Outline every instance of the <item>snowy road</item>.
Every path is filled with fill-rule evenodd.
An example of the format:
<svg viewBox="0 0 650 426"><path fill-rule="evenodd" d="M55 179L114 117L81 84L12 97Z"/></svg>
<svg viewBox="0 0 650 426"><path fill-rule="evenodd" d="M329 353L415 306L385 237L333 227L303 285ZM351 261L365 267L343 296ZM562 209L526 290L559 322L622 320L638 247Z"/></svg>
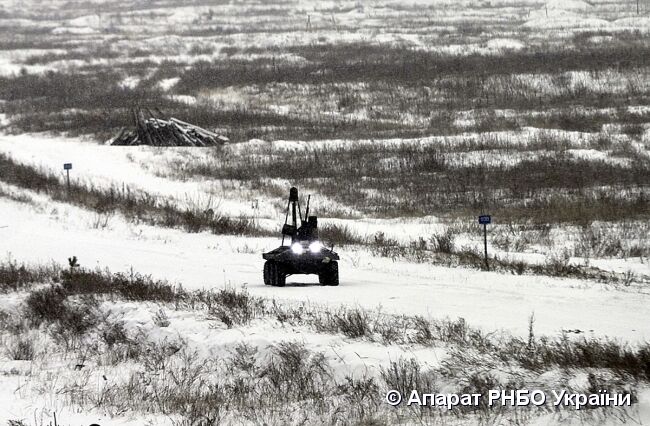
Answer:
<svg viewBox="0 0 650 426"><path fill-rule="evenodd" d="M290 278L285 289L263 286L261 252L279 244L277 239L243 238L185 233L173 230L131 225L115 217L107 229L91 229L92 213L60 203L28 205L0 199L0 207L6 228L0 228L0 255L7 253L19 261L65 263L68 256L76 255L84 267L107 267L114 271L126 271L133 267L135 271L181 283L186 288L214 288L226 285L245 286L255 295L316 303L356 305L401 314L419 314L436 318L465 318L471 325L480 326L486 331L505 329L525 337L529 315L535 314L535 333L555 335L563 330L580 330L582 335L609 336L634 342L650 340L650 295L631 290L625 291L586 281L535 276L516 276L457 268L447 268L374 258L364 253L342 253L341 269L341 287L318 287L316 277L299 276Z"/></svg>

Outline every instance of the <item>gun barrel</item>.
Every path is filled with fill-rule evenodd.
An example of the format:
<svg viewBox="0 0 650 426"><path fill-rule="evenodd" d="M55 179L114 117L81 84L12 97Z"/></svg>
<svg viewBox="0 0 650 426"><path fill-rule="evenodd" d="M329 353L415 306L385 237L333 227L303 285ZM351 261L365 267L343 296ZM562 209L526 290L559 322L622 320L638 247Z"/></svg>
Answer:
<svg viewBox="0 0 650 426"><path fill-rule="evenodd" d="M306 204L305 219L303 220L307 221L309 216L310 200L311 195L308 195L307 206Z"/></svg>

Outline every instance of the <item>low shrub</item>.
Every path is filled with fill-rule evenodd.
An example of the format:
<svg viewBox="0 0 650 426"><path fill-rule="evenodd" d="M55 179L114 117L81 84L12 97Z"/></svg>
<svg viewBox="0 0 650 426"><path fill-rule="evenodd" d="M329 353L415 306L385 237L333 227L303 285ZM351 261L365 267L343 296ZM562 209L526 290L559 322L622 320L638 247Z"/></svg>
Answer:
<svg viewBox="0 0 650 426"><path fill-rule="evenodd" d="M33 283L57 281L60 268L55 265L47 266L30 266L23 264L19 264L11 259L0 263L0 290L6 291L10 290L15 291L25 287Z"/></svg>
<svg viewBox="0 0 650 426"><path fill-rule="evenodd" d="M336 333L341 333L348 337L352 338L373 337L374 331L371 322L371 318L368 311L358 308L345 308L337 311L326 310L315 315L309 319L319 332Z"/></svg>
<svg viewBox="0 0 650 426"><path fill-rule="evenodd" d="M430 239L434 250L441 253L450 254L454 252L454 248L455 232L451 228L447 228L443 233L433 234Z"/></svg>
<svg viewBox="0 0 650 426"><path fill-rule="evenodd" d="M29 294L25 301L25 314L31 323L37 326L44 322L53 322L66 317L68 311L64 302L67 296L65 290L59 285L53 285L45 288L33 291Z"/></svg>
<svg viewBox="0 0 650 426"><path fill-rule="evenodd" d="M132 271L128 273L111 273L107 271L79 269L78 270L62 272L62 286L68 294L117 294L129 300L169 302L182 299L185 293L162 280L155 280L149 275L145 275Z"/></svg>
<svg viewBox="0 0 650 426"><path fill-rule="evenodd" d="M14 360L26 360L30 361L34 359L36 353L34 341L32 337L27 335L15 335L10 337L4 344L5 353L8 358Z"/></svg>
<svg viewBox="0 0 650 426"><path fill-rule="evenodd" d="M252 296L246 291L238 291L233 288L225 288L205 296L204 303L207 304L210 315L224 323L229 329L234 325L240 325L249 323L252 319L261 314L263 309L263 300Z"/></svg>
<svg viewBox="0 0 650 426"><path fill-rule="evenodd" d="M396 361L391 361L388 367L382 367L380 370L380 376L386 384L389 390L398 390L402 396L409 396L414 389L422 393L432 393L436 392L438 386L436 385L435 374L431 371L422 371L421 366L413 357L409 359L401 357Z"/></svg>
<svg viewBox="0 0 650 426"><path fill-rule="evenodd" d="M344 245L359 244L363 243L364 239L352 230L346 225L341 225L329 223L319 225L319 235L321 240L329 244L340 246Z"/></svg>
<svg viewBox="0 0 650 426"><path fill-rule="evenodd" d="M68 300L63 303L62 316L53 321L50 333L55 342L64 346L68 350L73 350L79 347L82 343L82 338L91 330L96 328L99 323L99 317L97 311L97 304L94 298L90 296L81 299L77 301Z"/></svg>
<svg viewBox="0 0 650 426"><path fill-rule="evenodd" d="M332 376L328 362L322 353L309 351L303 344L294 342L281 342L273 347L270 357L260 370L259 377L262 381L261 387L271 398L285 403L291 400L291 403L308 400L317 405L325 403L325 396L331 394Z"/></svg>
<svg viewBox="0 0 650 426"><path fill-rule="evenodd" d="M163 328L168 327L171 323L168 316L166 312L162 308L157 311L153 317L153 321L156 326Z"/></svg>
<svg viewBox="0 0 650 426"><path fill-rule="evenodd" d="M368 336L371 332L370 318L367 312L359 308L354 309L347 309L342 312L335 313L332 318L335 328L348 337L353 338L358 338Z"/></svg>

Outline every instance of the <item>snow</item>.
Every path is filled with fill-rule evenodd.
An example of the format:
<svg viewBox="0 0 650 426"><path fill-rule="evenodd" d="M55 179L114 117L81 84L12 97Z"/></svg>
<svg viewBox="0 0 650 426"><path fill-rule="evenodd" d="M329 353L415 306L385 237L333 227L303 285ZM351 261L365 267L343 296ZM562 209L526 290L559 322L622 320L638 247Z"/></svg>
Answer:
<svg viewBox="0 0 650 426"><path fill-rule="evenodd" d="M598 28L611 26L611 22L607 20L593 17L590 13L594 7L589 4L579 0L554 0L546 3L546 6L530 13L530 19L523 24L524 27L539 29L559 29L564 28L568 29L587 28Z"/></svg>
<svg viewBox="0 0 650 426"><path fill-rule="evenodd" d="M246 238L197 234L128 223L117 214L106 229L94 229L90 226L94 213L63 203L54 202L45 196L22 191L31 198L31 203L19 203L0 198L4 220L0 225L3 256L35 263L50 262L65 263L66 257L76 254L83 267L108 267L113 271L127 271L132 267L138 272L182 283L185 289L210 288L245 288L250 294L277 300L278 304L317 307L357 306L390 314L420 315L435 319L464 317L470 325L488 332L503 330L527 337L527 319L534 312L536 335L556 335L563 330L580 330L580 336L611 337L634 344L650 339L647 317L650 294L575 280L530 276L516 276L374 258L366 251L341 249L341 287L329 288L308 284L316 281L302 277L291 278L286 288L265 287L261 281L262 252L279 244L277 238ZM244 342L257 349L259 358L268 355L271 345L284 341L302 342L311 350L322 352L334 370L337 380L349 375L377 375L380 367L403 356L413 357L426 367L438 367L450 357L446 348L392 345L345 338L341 335L323 334L302 326L282 326L272 319L255 320L248 325L230 329L198 312L164 308L170 323L168 327L159 327L153 320L158 304L104 301L101 307L111 321L122 321L129 335L147 336L150 342L186 340L189 350L196 349L201 356L221 359L231 352L233 345ZM136 425L146 421L168 425L168 419L111 417L99 412L75 410L56 396L56 387L75 379L68 360L63 363L51 358L47 364L37 365L24 361L0 361L0 372L5 372L0 400L9 402L0 412L0 421L19 418L32 418L35 412L47 422L56 410L58 419L83 424L93 421L103 425ZM104 377L119 381L120 370L88 366L89 381L103 387ZM6 312L14 311L24 293L0 297L0 309ZM647 417L648 393L644 389L640 393L639 415ZM57 380L45 393L36 386L55 372ZM546 424L558 418L547 415L540 424ZM4 191L13 189L5 184Z"/></svg>
<svg viewBox="0 0 650 426"><path fill-rule="evenodd" d="M331 218L326 219L328 224L346 227L352 232L361 236L370 237L382 232L387 238L406 244L412 241L417 236L421 236L426 239L433 234L439 232L444 231L444 226L440 222L438 218L434 216L425 216L427 217L411 218L377 219L370 218L348 219ZM318 206L322 206L321 202Z"/></svg>
<svg viewBox="0 0 650 426"><path fill-rule="evenodd" d="M79 27L99 27L101 22L101 18L98 13L95 15L89 15L83 16L69 20L68 23L70 26Z"/></svg>
<svg viewBox="0 0 650 426"><path fill-rule="evenodd" d="M593 5L581 0L550 0L546 2L546 8L551 9L569 10L576 11L587 12L593 9Z"/></svg>
<svg viewBox="0 0 650 426"><path fill-rule="evenodd" d="M370 372L374 375L379 374L379 366L385 366L388 360L394 360L405 356L414 357L424 365L436 368L447 355L445 348L415 348L401 345L387 346L377 342L360 341L349 339L342 335L317 333L304 326L283 325L275 320L267 319L256 319L249 324L229 329L222 322L208 318L205 314L187 311L165 310L170 326L160 327L155 324L152 318L158 308L154 305L150 306L140 303L107 303L103 307L110 320L123 322L130 336L148 336L151 342L184 340L190 350L196 350L202 357L219 358L226 358L237 344L246 343L258 349L258 357L265 358L273 344L288 341L299 341L312 350L324 353L329 361L334 365L336 373L342 378L348 375Z"/></svg>
<svg viewBox="0 0 650 426"><path fill-rule="evenodd" d="M120 83L120 87L133 89L133 88L137 87L140 82L141 79L137 77L131 76L124 78L124 80Z"/></svg>
<svg viewBox="0 0 650 426"><path fill-rule="evenodd" d="M625 274L626 273L630 273L636 275L650 275L650 263L647 259L639 258L629 258L625 259L590 259L589 263L594 266L604 270L612 271Z"/></svg>
<svg viewBox="0 0 650 426"><path fill-rule="evenodd" d="M534 311L536 319L536 333L554 335L566 329L580 329L588 336L609 336L634 342L650 339L650 329L646 320L650 295L638 291L613 288L586 281L535 276L514 276L456 268L449 268L376 258L364 251L347 253L342 248L341 286L335 289L310 285L314 280L302 276L290 277L287 287L280 289L263 285L261 278L262 261L261 253L278 245L279 238L243 238L205 234L187 234L180 231L124 223L119 217L113 218L109 229L88 229L94 214L73 207L51 202L40 208L1 199L0 205L5 213L7 228L0 228L3 251L28 262L65 262L68 256L77 255L84 267L108 267L114 271L127 271L132 267L139 272L181 283L186 288L221 288L225 286L246 287L252 294L272 298L330 305L343 304L382 309L386 313L419 314L436 318L465 318L469 324L489 330L504 329L521 336L527 335L527 319ZM607 322L602 319L603 312L608 312Z"/></svg>
<svg viewBox="0 0 650 426"><path fill-rule="evenodd" d="M262 252L279 245L279 238L250 238L187 233L128 222L118 214L105 216L2 183L0 192L24 202L0 197L0 256L34 263L65 262L68 256L77 255L83 267L107 267L116 272L131 269L182 284L186 289L236 287L287 305L358 306L391 314L423 315L434 319L464 317L470 325L488 332L504 330L526 338L529 315L535 313L535 334L555 336L563 330L580 330L579 336L609 337L634 344L650 340L649 290L639 285L607 285L585 280L510 275L459 268L450 268L375 257L365 248L341 247L341 287L320 288L315 277L291 277L286 288L270 288L261 283ZM505 0L485 1L424 0L359 2L300 0L295 10L280 18L256 14L271 6L260 2L243 7L236 2L220 5L211 24L205 21L209 6L156 6L122 11L112 45L118 51L144 50L152 53L147 57L55 61L46 65L22 65L28 56L67 52L61 49L0 51L0 75L94 66L119 66L128 63L171 60L182 66L201 60L215 62L225 55L224 47L270 47L279 45L372 42L453 54L498 54L568 37L583 27L649 31L650 17L611 15L610 4L577 0L521 1ZM204 205L212 195L219 211L232 215L250 215L251 200L260 198L256 218L263 227L276 230L280 219L273 200L243 188L228 189L218 181L195 178L180 181L168 176L169 165L202 161L212 154L207 150L107 147L82 140L40 135L0 136L0 152L63 177L61 163L73 162L72 179L103 187L111 186L141 189L178 205ZM266 355L270 344L293 339L325 353L338 375L367 372L407 354L427 365L437 367L449 357L446 347L391 346L319 333L304 327L286 327L267 319L231 329L196 312L168 310L171 325L161 329L152 320L158 305L105 302L101 307L115 319L122 319L131 333L142 329L151 339L184 338L204 355L225 356L235 343L247 342ZM63 401L54 386L75 377L67 371L71 360L50 359L46 362L12 361L0 359L0 423L22 418L35 424L52 424L55 411L60 424L142 425L174 423L166 416L140 415L132 419L95 412L84 413ZM55 20L2 19L2 25L44 30L69 42L102 42L104 30L117 22L108 13L94 14L91 7L102 3L93 0L84 12L62 10ZM320 219L320 223L342 225L365 237L380 232L403 243L444 229L438 217L419 218L379 219ZM543 95L586 87L597 92L628 93L625 73L606 71L598 73L566 72L568 87L560 88L552 76L518 76L521 87L534 86ZM541 133L569 140L571 157L624 163L628 161L591 148L590 138L578 132L526 129L520 132L501 132L483 136L503 138L509 146L524 145ZM252 141L227 147L230 154L271 149L295 153L314 148L350 144L348 140L306 141ZM189 104L209 102L217 106L256 101L258 94L229 88L190 95L169 94L170 98ZM649 276L650 266L647 258L588 259L589 264L605 270ZM512 164L543 152L512 153L506 159L497 151L450 154L448 161ZM6 0L1 8L30 17L28 6L56 11L66 0L45 2ZM460 136L384 140L384 144L454 144L480 136L469 132ZM650 389L642 384L630 420L650 423ZM533 420L533 424L585 424L592 418L551 412ZM303 57L271 51L267 53L233 55L233 59L252 60L274 56L278 61L305 62ZM200 36L175 35L191 27L210 32L213 26L243 31L239 34ZM546 261L540 243L523 253L495 253L538 263ZM25 293L0 294L0 310L13 314ZM467 24L481 23L480 33L461 39L452 36ZM291 100L283 100L269 107L284 115L296 109ZM189 45L214 46L214 54L188 55ZM472 126L475 120L472 110L457 117L456 126ZM631 143L644 156L650 142L650 129L646 129L641 143ZM179 78L160 79L157 86L172 93ZM88 377L99 389L104 368L94 368ZM535 8L522 26L534 29L523 37L517 26L530 8ZM573 234L564 230L553 237L571 247ZM538 381L561 380L565 372L548 371ZM302 31L305 15L309 14L318 31ZM584 386L585 371L570 380L571 387ZM476 245L465 233L456 240L458 245ZM320 196L319 206L332 209L334 201ZM413 31L403 23L430 21ZM126 77L124 86L135 87L140 78ZM365 120L367 112L360 110L346 116ZM491 27L507 21L515 23L504 31ZM0 113L0 128L9 124L6 116ZM600 422L607 425L619 419L612 416ZM288 186L289 182L270 180L270 184ZM628 108L643 112L646 105ZM158 26L146 25L154 16ZM373 144L379 141L365 140L354 143ZM452 37L437 36L445 29ZM574 264L587 260L573 257Z"/></svg>
<svg viewBox="0 0 650 426"><path fill-rule="evenodd" d="M23 70L28 73L36 74L44 72L52 68L41 65L23 65L19 63L19 59L14 55L12 51L0 51L0 76L11 76L20 74Z"/></svg>
<svg viewBox="0 0 650 426"><path fill-rule="evenodd" d="M174 78L169 78L161 80L158 84L159 87L163 90L167 91L174 87L178 82L180 80L179 76Z"/></svg>
<svg viewBox="0 0 650 426"><path fill-rule="evenodd" d="M633 17L623 18L615 20L614 23L617 26L630 28L648 31L650 28L650 16L635 16Z"/></svg>
<svg viewBox="0 0 650 426"><path fill-rule="evenodd" d="M274 319L255 319L250 323L229 329L220 321L212 319L200 311L187 311L163 308L169 324L163 328L152 320L160 306L152 303L118 302L105 301L98 308L107 321L122 323L128 336L139 339L140 343L183 342L190 353L196 352L200 359L228 359L236 345L244 343L256 350L257 361L267 358L273 345L282 342L298 342L304 344L309 350L322 353L333 370L335 380L340 381L347 377L379 376L380 367L384 367L392 360L397 360L403 357L416 359L424 368L440 367L442 361L448 358L447 350L443 347L427 347L404 345L384 345L380 343L347 338L341 335L317 333L303 326L285 325ZM0 400L8 403L0 409L0 422L6 422L12 419L31 418L36 413L48 420L55 411L59 421L98 422L102 424L137 424L126 418L110 418L101 410L84 410L84 414L79 414L56 395L60 389L73 383L90 384L99 390L124 380L134 368L128 363L112 366L108 364L89 362L78 372L71 368L75 360L60 358L59 354L50 353L43 359L38 358L33 361L0 361L0 374L4 375L3 386L0 390ZM162 419L153 419L145 416L155 424L171 424ZM32 333L40 345L42 339L37 332ZM6 298L2 294L0 303Z"/></svg>
<svg viewBox="0 0 650 426"><path fill-rule="evenodd" d="M525 44L519 40L514 39L500 38L490 39L487 43L487 48L500 51L505 50L519 50L524 48Z"/></svg>
<svg viewBox="0 0 650 426"><path fill-rule="evenodd" d="M604 161L610 159L609 155L605 152L594 149L568 149L567 152L574 157L582 159L595 160L599 160Z"/></svg>
<svg viewBox="0 0 650 426"><path fill-rule="evenodd" d="M106 187L116 186L120 188L128 187L132 190L142 189L175 201L179 204L205 199L212 195L220 200L220 208L232 215L249 214L250 201L222 199L218 190L210 182L186 181L174 181L157 176L158 169L143 170L138 166L133 164L132 159L142 155L155 165L157 161L162 160L159 164L161 168L167 155L174 156L174 150L161 150L154 147L141 146L133 147L117 147L92 143L79 138L73 139L46 136L8 135L0 135L0 149L5 152L10 152L12 157L17 161L43 168L58 174L63 178L62 164L72 163L71 179ZM206 153L206 150L189 151Z"/></svg>
<svg viewBox="0 0 650 426"><path fill-rule="evenodd" d="M92 28L88 27L57 27L52 30L52 34L58 35L63 34L74 34L81 35L94 34L98 32Z"/></svg>
<svg viewBox="0 0 650 426"><path fill-rule="evenodd" d="M216 153L211 149L138 147L115 147L91 143L78 138L73 139L38 135L0 136L1 149L9 154L16 160L56 174L63 178L62 163L73 162L72 180L96 186L145 191L152 195L158 195L182 208L195 206L204 210L210 207L217 213L233 216L253 217L264 229L276 230L282 215L276 209L276 200L233 182L195 178L175 179L173 173L170 178L167 171L170 166L178 167L182 170L185 164L205 164L209 167ZM421 236L427 239L433 234L445 230L438 217L431 216L415 218L364 218L354 208L341 205L319 194L316 212L346 212L350 218L328 218L322 214L318 214L329 223L346 227L358 235L371 238L381 231L386 237L407 244ZM269 146L279 151L298 152L305 149L344 145L350 142L339 140L309 142L252 140L245 143L228 145L227 150L232 156L244 152L259 152L262 156ZM544 151L516 153L505 158L497 151L474 151L448 154L449 163L482 163L511 165L534 155L544 155ZM568 150L573 157L607 161L625 164L630 161L623 158L613 158L602 152L590 149L577 148ZM453 144L464 137L430 138L419 140L390 140L381 142L387 144ZM504 133L499 135L506 144L526 144L527 139L536 135L537 131L519 133ZM291 183L279 180L269 180L268 185L288 188ZM477 241L459 239L456 244L475 246ZM256 201L259 208L253 211L250 204ZM358 141L359 144L380 142L374 141ZM310 188L302 188L308 194ZM563 133L562 137L571 136Z"/></svg>
<svg viewBox="0 0 650 426"><path fill-rule="evenodd" d="M528 20L523 25L524 27L540 29L552 29L575 28L605 28L610 26L610 22L602 19L591 18L582 18L568 14L557 14L553 17L549 11L549 18L544 17Z"/></svg>
<svg viewBox="0 0 650 426"><path fill-rule="evenodd" d="M196 97L189 95L172 95L168 97L175 101L181 102L190 105L192 105L197 103L197 101Z"/></svg>

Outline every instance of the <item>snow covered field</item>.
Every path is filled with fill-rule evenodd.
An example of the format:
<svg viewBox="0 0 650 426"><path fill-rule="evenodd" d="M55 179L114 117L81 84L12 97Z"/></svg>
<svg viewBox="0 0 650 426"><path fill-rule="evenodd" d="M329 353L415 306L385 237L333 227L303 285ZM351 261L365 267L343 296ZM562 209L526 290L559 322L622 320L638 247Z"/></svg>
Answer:
<svg viewBox="0 0 650 426"><path fill-rule="evenodd" d="M261 278L262 261L261 253L278 246L279 238L255 239L205 234L192 234L126 223L118 217L112 218L106 229L92 229L93 214L63 204L44 201L34 206L22 206L14 202L3 201L3 208L9 217L18 218L1 230L6 254L19 260L37 264L50 262L65 263L67 257L76 255L85 267L106 267L118 273L131 269L180 284L189 289L214 289L228 286L245 287L253 294L265 297L332 305L345 304L373 309L377 308L393 314L415 314L440 318L464 317L471 325L487 330L504 329L521 336L526 336L529 316L535 314L537 332L553 336L566 329L590 336L619 338L632 342L643 342L650 338L650 329L645 323L650 292L645 286L620 287L577 280L535 276L515 276L457 268L453 269L373 258L368 251L357 249L343 250L341 288L333 289L318 286L316 278L311 276L291 276L288 288L280 290L263 285ZM607 321L602 317L607 312Z"/></svg>
<svg viewBox="0 0 650 426"><path fill-rule="evenodd" d="M314 277L292 276L286 288L264 286L261 275L261 253L278 245L279 239L213 235L209 233L189 234L181 230L161 228L130 221L119 213L107 215L52 199L47 195L4 183L0 189L5 196L0 202L4 216L0 229L4 257L35 265L54 263L65 265L67 257L77 256L82 268L108 268L114 272L135 271L182 285L187 290L239 289L282 305L334 310L344 306L390 315L419 315L433 321L463 318L467 325L488 334L496 332L527 339L531 315L534 319L534 332L537 336L619 340L636 347L650 339L647 322L649 295L647 284L638 283L626 286L576 279L507 274L413 263L405 260L376 257L365 247L341 247L341 287L320 287ZM143 333L151 343L182 338L188 350L196 350L204 357L226 357L235 345L245 342L260 350L259 359L269 356L271 348L286 341L301 342L310 350L322 353L339 378L361 373L376 377L397 359L414 359L425 368L438 369L449 359L449 347L403 344L392 347L376 341L351 339L337 335L317 333L305 326L280 326L266 319L230 329L212 319L206 321L204 314L166 308L170 326L162 328L153 324L157 306L106 302L101 308L109 317L123 322L131 333ZM156 157L174 153L144 148L124 149L65 139L25 135L15 137L3 136L1 150L16 160L53 173L65 162L73 162L73 179L111 187L117 175L123 184L183 203L187 194L200 198L215 193L214 181L178 180L159 176ZM27 377L19 393L5 396L12 408L2 413L3 419L29 418L34 409L45 423L54 413L68 421L98 421L102 424L138 424L144 419L130 420L107 409L90 410L81 400L67 404L54 396L62 389L40 390L43 374L57 374L60 365L71 365L64 354L63 361L43 361L39 364L11 361L2 368ZM371 226L390 235L430 232L441 225L432 217L429 222L392 220L346 221L357 229ZM98 381L100 395L129 375L122 368L102 367L100 363L85 370L84 380ZM223 211L245 213L251 202L242 192L217 191ZM261 204L259 221L274 230L281 216L270 202ZM626 262L641 276L647 273L647 261L621 260L609 260L610 264ZM11 292L2 301L4 312L15 312L21 304ZM638 405L628 415L635 419L645 418L646 405ZM556 379L543 379L544 386L560 386ZM532 422L555 421L559 418L533 417ZM74 404L84 405L83 415L75 413ZM169 421L155 416L147 419L156 423ZM38 337L37 342L45 349L47 338ZM115 375L116 381L107 383L102 378ZM643 404L645 392L638 395Z"/></svg>
<svg viewBox="0 0 650 426"><path fill-rule="evenodd" d="M650 424L650 63L648 2L501 0L326 1L300 0L6 1L0 4L0 423L12 426L77 425L351 425ZM264 286L262 253L278 247L289 187L297 185L318 218L321 239L339 253L340 287L319 286L318 276L290 276L285 287ZM538 407L464 406L428 409L386 402L386 391L487 395L493 389L524 389L592 395L629 394L631 404L618 407L552 405L552 399ZM105 142L131 124L135 107L145 107L227 135L233 143L217 148L114 147ZM483 232L475 217L486 212L494 216L487 231L490 271L483 264ZM70 194L62 164L72 162Z"/></svg>

